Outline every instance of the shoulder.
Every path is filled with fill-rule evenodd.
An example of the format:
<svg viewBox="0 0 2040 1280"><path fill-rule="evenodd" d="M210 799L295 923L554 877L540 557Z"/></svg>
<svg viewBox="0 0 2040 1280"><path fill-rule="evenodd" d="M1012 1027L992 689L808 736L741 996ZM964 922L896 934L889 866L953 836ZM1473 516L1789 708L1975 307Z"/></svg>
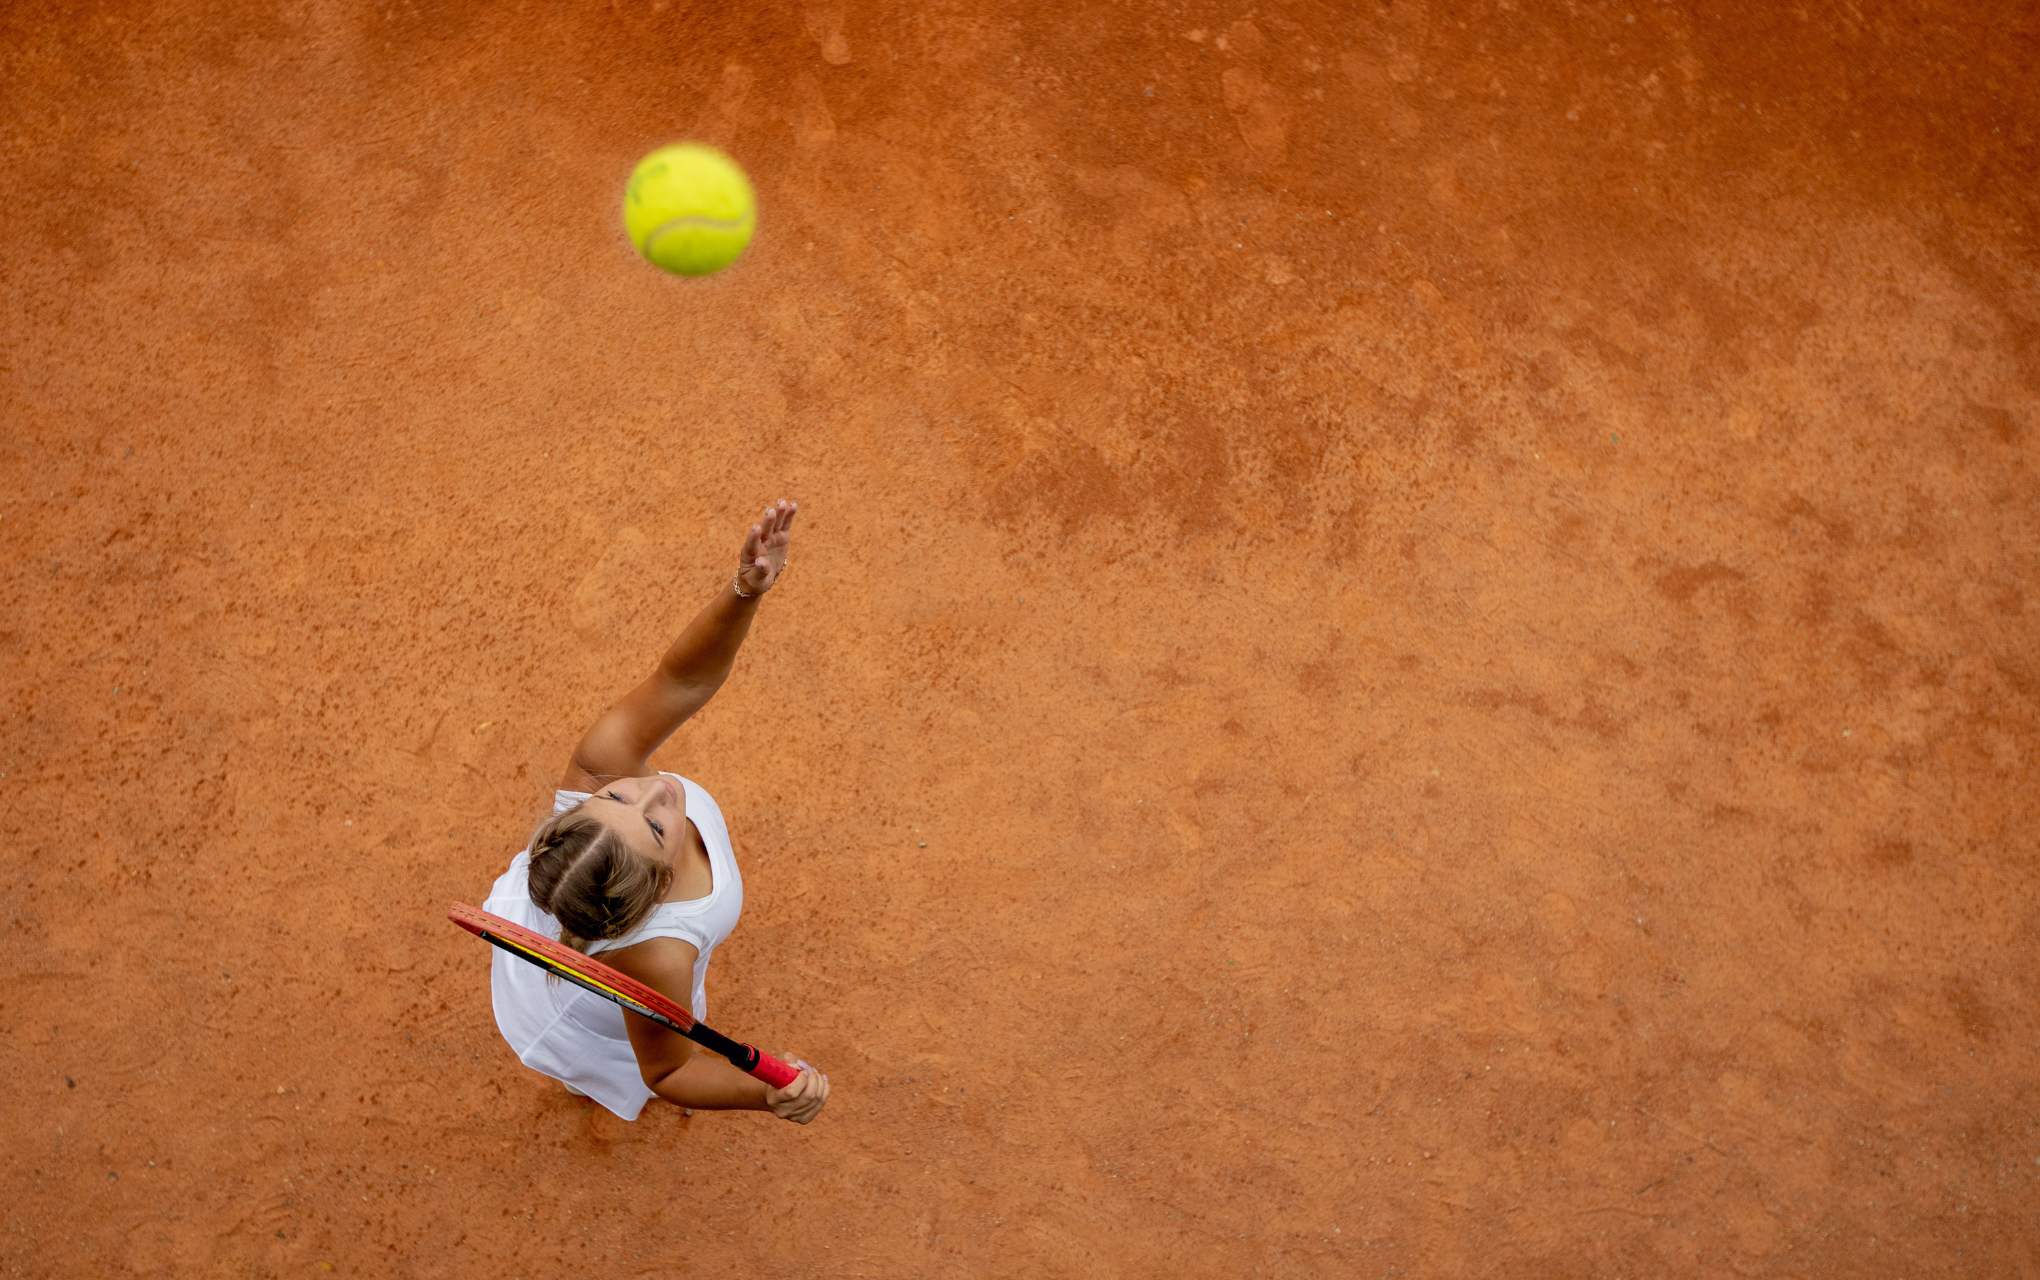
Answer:
<svg viewBox="0 0 2040 1280"><path fill-rule="evenodd" d="M699 952L694 944L681 938L661 937L604 952L599 959L625 974L685 1003L693 991L695 965Z"/></svg>

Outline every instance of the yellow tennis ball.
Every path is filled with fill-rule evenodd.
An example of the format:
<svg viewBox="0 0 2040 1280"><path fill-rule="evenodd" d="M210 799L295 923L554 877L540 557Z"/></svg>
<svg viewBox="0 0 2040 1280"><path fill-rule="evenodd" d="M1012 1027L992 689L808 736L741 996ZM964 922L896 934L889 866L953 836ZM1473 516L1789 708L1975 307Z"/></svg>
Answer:
<svg viewBox="0 0 2040 1280"><path fill-rule="evenodd" d="M752 237L756 218L754 193L745 174L731 158L706 145L684 143L663 147L647 155L633 170L624 195L624 221L632 243L644 258L667 271L684 276L704 276L728 266L742 253Z"/></svg>

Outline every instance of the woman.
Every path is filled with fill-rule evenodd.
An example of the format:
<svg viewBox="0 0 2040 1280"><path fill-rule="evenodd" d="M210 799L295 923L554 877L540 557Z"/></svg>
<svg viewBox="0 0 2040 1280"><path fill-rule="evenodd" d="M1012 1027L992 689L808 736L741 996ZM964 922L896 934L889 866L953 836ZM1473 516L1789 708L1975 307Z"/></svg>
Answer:
<svg viewBox="0 0 2040 1280"><path fill-rule="evenodd" d="M593 724L574 751L555 796L552 814L495 884L483 908L594 956L707 1017L705 978L712 951L734 930L744 893L724 817L710 795L689 779L650 770L648 756L711 698L727 677L761 599L785 569L796 504L780 500L748 531L734 581L700 612L647 678ZM811 1122L829 1096L828 1078L797 1059L799 1078L777 1091L676 1034L492 948L493 1004L499 1028L522 1062L631 1121L654 1096L690 1109L763 1109L799 1124Z"/></svg>

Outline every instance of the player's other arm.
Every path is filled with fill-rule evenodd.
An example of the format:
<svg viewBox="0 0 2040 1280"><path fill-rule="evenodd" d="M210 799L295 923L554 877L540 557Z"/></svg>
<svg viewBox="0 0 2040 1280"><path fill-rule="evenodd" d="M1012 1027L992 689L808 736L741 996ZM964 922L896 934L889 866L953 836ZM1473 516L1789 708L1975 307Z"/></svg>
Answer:
<svg viewBox="0 0 2040 1280"><path fill-rule="evenodd" d="M768 591L785 565L791 524L798 505L783 500L766 509L760 521L752 526L740 554L738 576L747 595L739 595L734 584L724 586L665 652L654 671L599 718L577 744L561 786L571 790L588 790L609 778L639 776L649 772L649 756L712 698L729 676L764 591Z"/></svg>

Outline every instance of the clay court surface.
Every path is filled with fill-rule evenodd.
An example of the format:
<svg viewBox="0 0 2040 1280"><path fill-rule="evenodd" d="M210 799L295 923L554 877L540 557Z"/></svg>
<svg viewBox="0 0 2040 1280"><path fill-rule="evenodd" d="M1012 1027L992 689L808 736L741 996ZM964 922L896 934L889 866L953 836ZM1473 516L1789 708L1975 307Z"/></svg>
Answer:
<svg viewBox="0 0 2040 1280"><path fill-rule="evenodd" d="M0 545L1 889L0 1275L45 1277L1081 1276L2003 1276L2040 1274L2040 801L2040 22L2029 5L1434 4L898 5L736 13L737 5L421 4L10 4L0 11ZM664 1107L629 1126L518 1066L490 1019L486 948L444 921L448 901L479 901L540 817L573 739L728 578L745 523L777 496L802 502L791 562L722 695L656 758L718 797L746 871L746 919L709 975L716 1024L827 1068L835 1096L813 1127ZM761 233L739 266L707 282L668 279L631 256L616 205L637 156L682 136L727 147L758 184Z"/></svg>

